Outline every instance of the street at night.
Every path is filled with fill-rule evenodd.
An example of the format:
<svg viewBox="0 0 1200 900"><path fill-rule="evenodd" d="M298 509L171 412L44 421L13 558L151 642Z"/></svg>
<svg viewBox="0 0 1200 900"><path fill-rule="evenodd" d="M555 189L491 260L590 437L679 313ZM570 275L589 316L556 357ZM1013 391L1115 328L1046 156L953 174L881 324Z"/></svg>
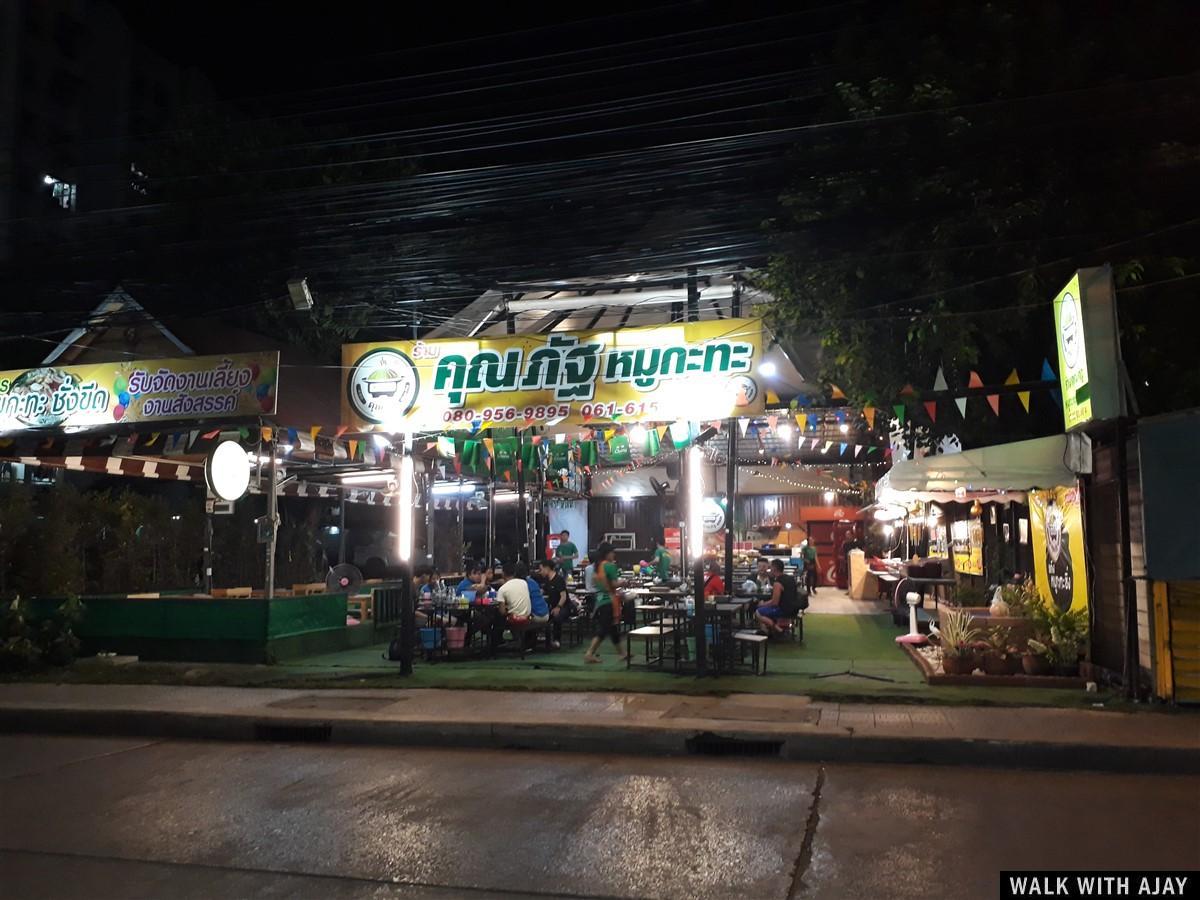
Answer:
<svg viewBox="0 0 1200 900"><path fill-rule="evenodd" d="M1012 867L1064 869L1176 868L1200 854L1200 778L920 767L799 764L755 759L641 758L620 755L179 742L13 736L0 738L0 801L5 811L0 840L5 896L31 898L151 897L354 898L480 896L678 898L955 898L996 896L999 870ZM1103 797L1103 816L1090 813L1096 796Z"/></svg>
<svg viewBox="0 0 1200 900"><path fill-rule="evenodd" d="M1200 308L1200 2L706 0L547 4L284 3L279 0L0 0L0 900L472 897L657 898L951 898L1200 896L1200 376L1193 323Z"/></svg>

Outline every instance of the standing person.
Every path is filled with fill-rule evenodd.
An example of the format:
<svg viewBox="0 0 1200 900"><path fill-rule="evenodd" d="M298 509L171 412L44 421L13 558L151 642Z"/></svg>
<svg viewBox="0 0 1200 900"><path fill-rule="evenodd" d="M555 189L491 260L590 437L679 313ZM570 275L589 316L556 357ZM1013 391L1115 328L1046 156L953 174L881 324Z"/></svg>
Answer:
<svg viewBox="0 0 1200 900"><path fill-rule="evenodd" d="M598 564L595 576L598 592L596 596L594 617L595 625L595 634L584 656L585 661L589 663L600 663L601 659L596 653L604 638L609 637L617 650L619 659L626 660L629 655L621 650L620 639L620 597L618 591L620 569L615 562L615 550L609 543L602 543L597 549Z"/></svg>
<svg viewBox="0 0 1200 900"><path fill-rule="evenodd" d="M558 649L561 645L563 623L573 614L574 610L565 580L552 559L546 559L539 563L541 587L549 606L552 626L552 647Z"/></svg>
<svg viewBox="0 0 1200 900"><path fill-rule="evenodd" d="M556 550L556 560L561 568L565 575L569 576L573 570L575 561L580 556L577 548L570 540L570 532L564 529L560 535L560 542Z"/></svg>
<svg viewBox="0 0 1200 900"><path fill-rule="evenodd" d="M818 557L816 549L806 538L802 543L801 557L804 564L804 582L809 593L816 594L818 570Z"/></svg>
<svg viewBox="0 0 1200 900"><path fill-rule="evenodd" d="M660 538L655 541L656 547L653 557L653 563L656 570L656 574L660 581L665 581L670 577L671 563L671 557L669 552L666 548L664 540Z"/></svg>
<svg viewBox="0 0 1200 900"><path fill-rule="evenodd" d="M775 634L783 632L778 623L780 619L789 619L794 616L807 604L806 599L802 604L796 581L792 576L785 574L784 564L781 559L774 559L771 564L774 576L774 581L771 597L755 609L755 615L762 629L768 634Z"/></svg>

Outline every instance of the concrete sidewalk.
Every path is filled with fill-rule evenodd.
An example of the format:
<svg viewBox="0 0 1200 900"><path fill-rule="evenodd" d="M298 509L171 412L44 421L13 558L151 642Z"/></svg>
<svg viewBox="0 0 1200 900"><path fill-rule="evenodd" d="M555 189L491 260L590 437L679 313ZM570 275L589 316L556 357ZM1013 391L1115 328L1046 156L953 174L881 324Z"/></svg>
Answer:
<svg viewBox="0 0 1200 900"><path fill-rule="evenodd" d="M667 755L692 753L776 756L791 760L957 764L1165 773L1200 773L1200 714L1112 713L1098 710L845 704L810 701L801 696L740 694L724 697L618 693L536 693L457 690L321 690L115 685L0 684L0 732L72 733L233 740L325 741L338 743L513 748Z"/></svg>

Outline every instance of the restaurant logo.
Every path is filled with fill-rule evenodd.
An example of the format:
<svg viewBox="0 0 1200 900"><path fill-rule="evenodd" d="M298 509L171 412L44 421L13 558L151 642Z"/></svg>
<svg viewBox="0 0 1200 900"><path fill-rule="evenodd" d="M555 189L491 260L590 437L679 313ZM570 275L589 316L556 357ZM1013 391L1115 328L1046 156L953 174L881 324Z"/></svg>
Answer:
<svg viewBox="0 0 1200 900"><path fill-rule="evenodd" d="M1081 351L1082 338L1080 333L1081 325L1078 304L1073 294L1068 291L1063 294L1060 315L1060 332L1066 371L1072 372L1078 368Z"/></svg>
<svg viewBox="0 0 1200 900"><path fill-rule="evenodd" d="M748 407L754 404L759 395L759 387L753 378L748 375L735 375L728 380L727 385L728 392L735 407Z"/></svg>
<svg viewBox="0 0 1200 900"><path fill-rule="evenodd" d="M407 415L415 405L420 385L419 375L413 362L402 352L390 348L370 351L361 357L353 366L348 379L348 399L353 410L365 420L377 424L398 420Z"/></svg>

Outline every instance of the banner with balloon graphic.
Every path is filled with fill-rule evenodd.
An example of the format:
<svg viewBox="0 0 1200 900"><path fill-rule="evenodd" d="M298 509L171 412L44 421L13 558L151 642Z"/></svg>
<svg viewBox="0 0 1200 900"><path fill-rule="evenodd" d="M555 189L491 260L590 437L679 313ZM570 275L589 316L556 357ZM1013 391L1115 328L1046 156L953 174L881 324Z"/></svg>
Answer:
<svg viewBox="0 0 1200 900"><path fill-rule="evenodd" d="M125 423L262 416L276 413L279 354L273 351L237 354L99 363L75 366L47 366L24 370L0 371L0 433L42 428L83 428Z"/></svg>

